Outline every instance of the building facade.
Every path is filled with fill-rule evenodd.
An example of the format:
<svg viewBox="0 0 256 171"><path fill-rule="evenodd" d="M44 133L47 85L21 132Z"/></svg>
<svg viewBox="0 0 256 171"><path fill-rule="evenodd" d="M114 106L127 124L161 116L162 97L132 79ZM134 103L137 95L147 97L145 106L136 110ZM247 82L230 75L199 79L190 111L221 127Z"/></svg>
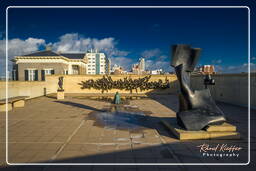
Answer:
<svg viewBox="0 0 256 171"><path fill-rule="evenodd" d="M146 73L145 70L145 59L143 58L139 58L139 62L135 64L132 65L132 73L135 74L145 74Z"/></svg>
<svg viewBox="0 0 256 171"><path fill-rule="evenodd" d="M106 66L105 60L106 57L104 53L93 52L83 53L56 53L48 49L46 50L33 53L21 56L16 56L12 61L14 62L12 74L13 80L26 81L44 81L46 75L50 75L55 74L59 75L66 74L64 75L72 74L76 75L87 74L106 74Z"/></svg>
<svg viewBox="0 0 256 171"><path fill-rule="evenodd" d="M103 53L98 52L98 50L91 50L86 53L85 58L87 61L87 74L109 74L109 60L107 59L105 54Z"/></svg>

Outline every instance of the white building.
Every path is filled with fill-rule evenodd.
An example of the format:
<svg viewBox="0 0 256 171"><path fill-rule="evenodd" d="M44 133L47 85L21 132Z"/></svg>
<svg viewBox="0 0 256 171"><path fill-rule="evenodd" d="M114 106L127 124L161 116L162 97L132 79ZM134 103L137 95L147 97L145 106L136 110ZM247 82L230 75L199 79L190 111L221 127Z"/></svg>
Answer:
<svg viewBox="0 0 256 171"><path fill-rule="evenodd" d="M154 75L158 75L163 73L163 70L162 69L158 69L156 70L152 70L151 69L150 74Z"/></svg>
<svg viewBox="0 0 256 171"><path fill-rule="evenodd" d="M90 51L86 53L85 58L87 61L87 74L104 74L108 73L108 64L107 59L104 53L101 53L97 51L97 49L95 50L90 50Z"/></svg>
<svg viewBox="0 0 256 171"><path fill-rule="evenodd" d="M139 65L140 71L145 71L145 59L144 58L140 58L139 61Z"/></svg>

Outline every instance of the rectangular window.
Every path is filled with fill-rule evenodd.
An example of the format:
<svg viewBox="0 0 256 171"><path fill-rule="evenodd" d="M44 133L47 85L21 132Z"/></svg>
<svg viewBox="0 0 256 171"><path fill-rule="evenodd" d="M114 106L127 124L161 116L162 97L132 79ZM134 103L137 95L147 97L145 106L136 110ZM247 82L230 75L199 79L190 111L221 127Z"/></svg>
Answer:
<svg viewBox="0 0 256 171"><path fill-rule="evenodd" d="M53 75L54 74L54 70L52 69L44 69L45 71L45 75Z"/></svg>
<svg viewBox="0 0 256 171"><path fill-rule="evenodd" d="M29 70L25 70L25 81L37 81L38 79L38 70L34 69L27 69Z"/></svg>

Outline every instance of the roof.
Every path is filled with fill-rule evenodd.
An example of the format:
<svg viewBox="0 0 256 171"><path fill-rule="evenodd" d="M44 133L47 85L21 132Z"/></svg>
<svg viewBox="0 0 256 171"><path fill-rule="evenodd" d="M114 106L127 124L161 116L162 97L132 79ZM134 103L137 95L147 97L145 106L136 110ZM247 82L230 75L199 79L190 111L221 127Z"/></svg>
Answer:
<svg viewBox="0 0 256 171"><path fill-rule="evenodd" d="M49 50L44 50L46 51L41 51L29 54L25 55L22 56L60 56L60 55Z"/></svg>
<svg viewBox="0 0 256 171"><path fill-rule="evenodd" d="M63 53L59 54L70 59L83 59L85 55L85 53Z"/></svg>
<svg viewBox="0 0 256 171"><path fill-rule="evenodd" d="M46 51L42 51L31 53L32 54L22 55L28 57L32 56L30 57L37 56L63 56L70 59L83 59L85 55L85 53L63 53L59 54L54 52L50 50L44 50Z"/></svg>

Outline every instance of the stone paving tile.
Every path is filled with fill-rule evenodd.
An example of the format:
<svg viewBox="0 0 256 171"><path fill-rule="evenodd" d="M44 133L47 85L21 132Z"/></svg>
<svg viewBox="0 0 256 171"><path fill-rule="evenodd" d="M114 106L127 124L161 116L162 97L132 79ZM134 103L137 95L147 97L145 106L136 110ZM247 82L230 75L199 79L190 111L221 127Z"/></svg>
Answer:
<svg viewBox="0 0 256 171"><path fill-rule="evenodd" d="M55 160L53 160L59 163L63 162L88 163L113 162L134 163L150 163L154 162L165 163L174 163L178 161L185 162L237 162L238 159L226 160L218 159L202 158L198 152L196 146L202 143L216 144L223 143L236 144L244 148L244 152L240 154L246 160L247 145L246 139L247 128L246 119L241 118L242 114L247 113L246 109L230 105L222 104L220 106L228 116L238 127L243 136L243 140L207 140L182 142L178 140L159 124L160 119L157 117L175 117L175 113L178 109L178 102L176 96L170 95L165 96L157 96L153 99L132 100L129 104L138 106L142 110L152 112L151 118L143 123L144 129L139 131L112 129L98 125L92 120L88 120L86 116L90 111L101 109L105 107L108 103L93 100L70 98L65 99L63 103L51 98L42 97L30 100L24 108L16 109L9 113L9 160L17 162L50 162L51 158L59 152ZM169 166L145 167L132 166L127 170L131 169L142 170L142 168L148 170L167 170ZM0 113L0 121L1 133L0 138L4 138L5 116ZM178 166L172 166L181 170L188 170L187 167L182 168ZM75 132L82 120L86 120L76 132ZM209 167L201 166L194 169L206 169ZM4 159L3 150L1 150L0 159ZM92 170L98 168L94 166L88 168ZM108 169L112 170L117 167L109 167ZM5 144L1 139L1 147ZM81 103L84 107L78 107ZM40 108L43 104L46 108ZM69 170L75 169L66 167Z"/></svg>

